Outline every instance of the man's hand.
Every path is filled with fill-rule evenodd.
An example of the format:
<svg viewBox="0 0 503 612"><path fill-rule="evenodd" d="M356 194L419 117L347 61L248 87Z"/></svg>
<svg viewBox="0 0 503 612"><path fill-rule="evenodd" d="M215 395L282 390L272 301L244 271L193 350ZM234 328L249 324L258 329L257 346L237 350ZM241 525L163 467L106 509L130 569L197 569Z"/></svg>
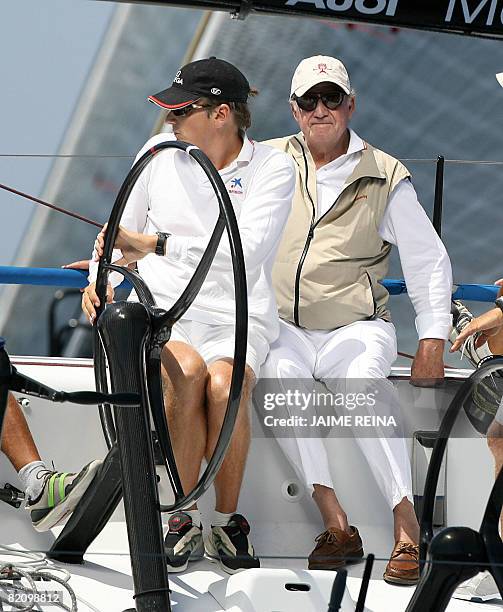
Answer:
<svg viewBox="0 0 503 612"><path fill-rule="evenodd" d="M93 282L83 290L82 303L82 310L92 325L96 317L96 312L95 308L100 306L100 301L96 293L95 282ZM111 303L114 295L114 291L110 283L107 286L107 296L106 294L107 303Z"/></svg>
<svg viewBox="0 0 503 612"><path fill-rule="evenodd" d="M63 265L62 268L67 269L88 270L89 270L89 260L80 260L67 264Z"/></svg>
<svg viewBox="0 0 503 612"><path fill-rule="evenodd" d="M120 226L114 246L114 248L121 250L123 256L122 259L113 263L120 264L128 264L133 263L141 259L150 253L154 253L157 242L157 236L144 234L130 231ZM94 257L96 261L103 255L103 251L107 224L105 225L96 238Z"/></svg>
<svg viewBox="0 0 503 612"><path fill-rule="evenodd" d="M445 341L440 339L421 339L412 365L410 383L415 386L426 387L432 387L441 385L444 380L444 371L443 354Z"/></svg>
<svg viewBox="0 0 503 612"><path fill-rule="evenodd" d="M479 333L479 335L475 341L475 346L479 347L487 342L488 338L500 332L503 325L503 311L497 307L475 318L461 331L449 351L454 352L460 349L465 340L474 334Z"/></svg>

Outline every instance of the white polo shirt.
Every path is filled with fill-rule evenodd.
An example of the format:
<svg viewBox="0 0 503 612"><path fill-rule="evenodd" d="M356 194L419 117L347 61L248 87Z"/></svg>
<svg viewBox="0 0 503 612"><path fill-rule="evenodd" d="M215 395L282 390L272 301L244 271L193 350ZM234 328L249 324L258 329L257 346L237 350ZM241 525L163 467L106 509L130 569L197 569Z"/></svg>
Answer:
<svg viewBox="0 0 503 612"><path fill-rule="evenodd" d="M160 231L172 233L168 239L166 257L150 254L138 262L138 271L152 292L158 306L168 310L180 295L197 267L216 223L219 211L218 202L208 179L196 161L183 151L168 148L156 155L141 174L129 198L120 224L129 230L151 234ZM245 137L242 148L237 158L220 173L234 207L242 242L247 276L249 314L255 323L263 326L265 336L271 343L279 333L277 310L271 278L272 265L286 221L290 212L295 183L294 163L289 156L266 145L254 142ZM235 317L234 287L229 243L225 230L209 273L196 299L182 318L211 324L233 324ZM172 135L163 133L152 137L139 152L137 160L155 144L176 138ZM90 281L96 278L97 262L93 262L90 271ZM120 276L112 273L109 278L114 286L120 282ZM113 259L117 259L121 252L115 251ZM137 300L133 291L129 299Z"/></svg>

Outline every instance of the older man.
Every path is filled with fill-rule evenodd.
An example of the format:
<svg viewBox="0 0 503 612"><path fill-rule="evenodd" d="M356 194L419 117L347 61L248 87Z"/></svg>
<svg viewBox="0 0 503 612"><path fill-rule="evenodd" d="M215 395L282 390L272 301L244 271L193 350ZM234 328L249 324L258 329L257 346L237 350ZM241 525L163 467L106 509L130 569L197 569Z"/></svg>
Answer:
<svg viewBox="0 0 503 612"><path fill-rule="evenodd" d="M392 245L397 245L410 298L415 308L419 345L412 368L411 382L422 385L435 384L443 380L443 349L450 327L451 268L446 251L417 199L408 170L397 160L367 143L348 127L355 108L355 98L345 66L334 57L316 56L301 61L293 76L290 101L292 113L301 130L298 134L268 142L293 157L297 170L297 182L292 211L274 264L273 277L280 315L280 337L273 345L260 377L303 380L311 390L313 378L322 381L334 392L336 379L359 379L362 386L377 381L386 389L390 410L395 410L397 401L390 382L386 380L396 356L396 334L387 307L388 293L379 282L385 277ZM387 436L357 437L358 442L393 513L395 545L383 578L391 583L414 584L418 579L418 525L413 506L409 460L404 438ZM309 487L326 526L309 558L309 568L334 569L341 566L346 558L363 556L363 545L357 530L350 523L335 493L324 446L320 438L281 438L280 443L291 462Z"/></svg>
<svg viewBox="0 0 503 612"><path fill-rule="evenodd" d="M205 544L207 554L229 573L260 565L249 539L250 528L244 517L236 511L250 440L249 401L256 377L272 343L278 336L278 318L271 281L272 264L290 208L295 179L293 164L287 155L248 139L246 131L251 121L247 100L252 91L246 77L232 64L216 58L194 61L181 68L168 89L150 97L151 101L167 110L175 138L198 146L218 169L232 201L242 239L248 287L249 328L244 387L233 436L225 459L215 480L216 504L210 535ZM225 237L220 244L210 271L194 303L172 329L171 338L163 350L162 361L166 403L175 455L184 490L188 493L197 483L203 458L211 456L217 443L227 404L233 367L235 302L229 241ZM218 216L218 204L208 179L195 161L185 154L172 149L158 155L142 173L127 203L116 245L121 250L126 263L138 261L138 267L160 307L169 308L181 293L203 254ZM187 511L170 516L165 542L170 571L183 571L189 562L202 558L204 550L200 515L195 505ZM83 309L92 321L98 299L92 282L83 295ZM152 146L173 136L161 134L149 140L140 152L139 157ZM97 242L97 254L102 255L103 237L101 232Z"/></svg>

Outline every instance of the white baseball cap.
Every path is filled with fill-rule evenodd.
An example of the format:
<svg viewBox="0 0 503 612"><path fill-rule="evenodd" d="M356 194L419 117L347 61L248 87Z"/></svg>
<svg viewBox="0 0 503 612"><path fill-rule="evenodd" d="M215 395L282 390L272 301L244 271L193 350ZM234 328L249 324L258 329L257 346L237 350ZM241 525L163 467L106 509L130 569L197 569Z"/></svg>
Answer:
<svg viewBox="0 0 503 612"><path fill-rule="evenodd" d="M343 63L338 59L328 56L318 55L302 60L295 70L292 80L291 91L291 95L301 96L312 87L323 82L332 82L341 88L346 94L350 94L351 90L349 75Z"/></svg>
<svg viewBox="0 0 503 612"><path fill-rule="evenodd" d="M499 84L503 87L503 72L499 73L498 73L495 75L497 80L498 80Z"/></svg>

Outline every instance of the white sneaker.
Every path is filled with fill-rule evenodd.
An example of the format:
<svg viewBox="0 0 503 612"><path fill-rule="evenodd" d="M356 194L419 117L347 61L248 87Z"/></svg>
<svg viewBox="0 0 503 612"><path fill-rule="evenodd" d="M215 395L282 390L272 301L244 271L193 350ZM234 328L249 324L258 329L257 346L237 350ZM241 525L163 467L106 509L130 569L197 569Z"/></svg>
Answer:
<svg viewBox="0 0 503 612"><path fill-rule="evenodd" d="M180 511L171 515L168 522L168 528L164 541L168 572L182 572L187 569L189 561L196 561L202 559L204 554L204 546L201 526L194 525L191 516L182 511Z"/></svg>
<svg viewBox="0 0 503 612"><path fill-rule="evenodd" d="M485 602L494 599L500 599L501 597L497 586L492 576L487 570L478 574L469 580L464 582L457 588L453 594L454 598L466 600L474 602Z"/></svg>
<svg viewBox="0 0 503 612"><path fill-rule="evenodd" d="M41 478L44 482L42 491L35 500L28 499L25 508L29 511L34 529L40 532L47 531L67 520L92 482L102 464L102 460L95 460L87 465L78 473L70 473L45 470L39 472L36 478Z"/></svg>
<svg viewBox="0 0 503 612"><path fill-rule="evenodd" d="M212 561L217 563L223 571L230 574L234 574L242 570L260 567L260 561L255 554L254 549L249 538L250 527L247 521L241 514L234 513L226 526L212 526L210 534L205 543L205 548L206 556Z"/></svg>

